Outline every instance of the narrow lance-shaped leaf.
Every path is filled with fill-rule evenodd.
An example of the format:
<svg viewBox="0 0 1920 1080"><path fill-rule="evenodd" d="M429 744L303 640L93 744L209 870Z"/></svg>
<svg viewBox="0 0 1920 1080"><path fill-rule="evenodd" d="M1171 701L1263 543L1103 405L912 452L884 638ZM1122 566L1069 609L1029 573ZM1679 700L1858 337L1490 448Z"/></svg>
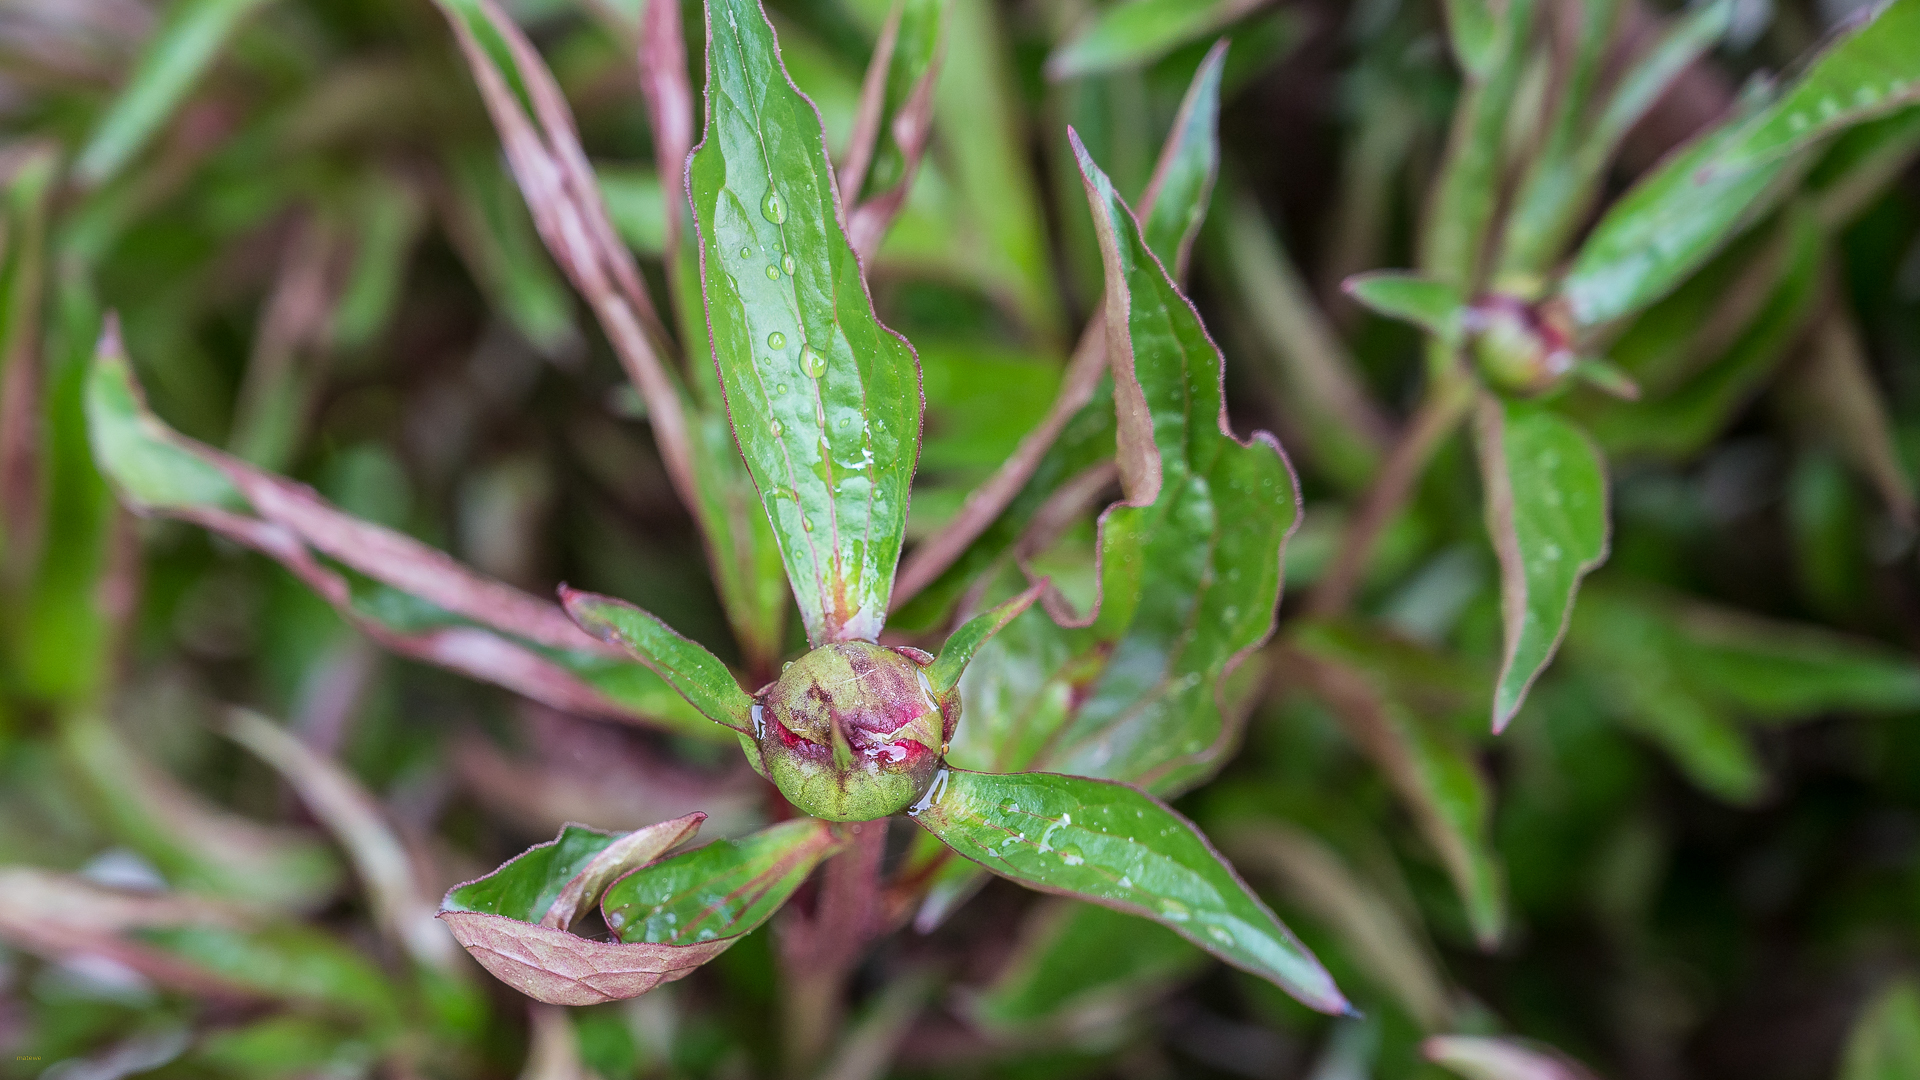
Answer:
<svg viewBox="0 0 1920 1080"><path fill-rule="evenodd" d="M1409 323L1450 346L1457 346L1461 339L1467 300L1461 289L1453 285L1412 273L1393 271L1378 271L1352 276L1342 283L1344 291L1366 307L1384 316Z"/></svg>
<svg viewBox="0 0 1920 1080"><path fill-rule="evenodd" d="M739 840L721 840L628 874L608 889L601 903L604 921L623 943L688 948L702 947L723 949L766 921L792 894L820 862L845 846L829 824L815 819L799 819L776 825Z"/></svg>
<svg viewBox="0 0 1920 1080"><path fill-rule="evenodd" d="M969 494L960 514L937 534L919 543L902 566L894 598L896 607L915 596L954 566L1018 499L1036 506L1046 493L1030 484L1069 425L1091 408L1107 367L1104 324L1096 311L1078 343L1057 396L1047 415L988 480ZM1187 256L1206 214L1218 169L1218 95L1225 54L1224 41L1209 51L1190 84L1140 203L1149 246L1177 279L1183 276Z"/></svg>
<svg viewBox="0 0 1920 1080"><path fill-rule="evenodd" d="M1476 433L1485 493L1486 524L1501 565L1504 648L1492 706L1494 731L1501 731L1519 709L1530 686L1551 659L1564 634L1581 578L1606 558L1609 533L1607 479L1602 457L1584 432L1543 407L1485 397L1479 407Z"/></svg>
<svg viewBox="0 0 1920 1080"><path fill-rule="evenodd" d="M927 672L928 679L937 694L944 695L955 689L966 667L980 648L1011 621L1030 607L1049 585L1044 579L1025 591L968 621L950 635Z"/></svg>
<svg viewBox="0 0 1920 1080"><path fill-rule="evenodd" d="M434 924L432 900L424 890L412 859L372 795L343 768L320 755L287 730L250 711L235 708L226 717L225 732L280 773L347 852L366 889L382 928L418 963L445 970L457 956L444 933Z"/></svg>
<svg viewBox="0 0 1920 1080"><path fill-rule="evenodd" d="M4 195L0 197L0 227L6 230L0 240L0 579L23 580L37 542L42 505L36 493L37 418L41 408L41 369L38 358L48 196L57 172L58 150L52 143L29 143L0 156L0 177L4 177Z"/></svg>
<svg viewBox="0 0 1920 1080"><path fill-rule="evenodd" d="M751 0L713 0L708 9L708 127L689 167L711 341L735 434L775 531L810 641L874 640L883 624L904 534L908 494L919 445L921 402L918 367L910 346L876 319L856 255L846 237L818 115L787 77L770 22Z"/></svg>
<svg viewBox="0 0 1920 1080"><path fill-rule="evenodd" d="M567 711L656 724L701 738L721 735L653 673L577 628L559 607L473 573L442 553L403 535L344 514L305 487L251 466L178 434L149 412L114 324L110 323L101 339L86 386L88 433L97 465L136 511L186 520L275 559L367 635L397 653L502 686ZM355 573L341 573L325 560L333 560Z"/></svg>
<svg viewBox="0 0 1920 1080"><path fill-rule="evenodd" d="M1714 0L1677 16L1665 34L1621 76L1619 82L1597 113L1583 108L1567 134L1574 145L1565 153L1537 168L1507 225L1501 272L1522 275L1530 285L1564 255L1566 244L1587 213L1623 140L1683 72L1717 43L1730 28L1735 4L1730 0Z"/></svg>
<svg viewBox="0 0 1920 1080"><path fill-rule="evenodd" d="M1444 7L1449 40L1457 62L1475 81L1485 79L1499 61L1507 39L1518 31L1506 17L1507 4L1499 0L1445 0Z"/></svg>
<svg viewBox="0 0 1920 1080"><path fill-rule="evenodd" d="M265 5L266 0L187 0L172 6L153 38L146 44L128 82L96 126L75 165L76 176L85 184L97 186L114 178L135 157L170 118L246 17Z"/></svg>
<svg viewBox="0 0 1920 1080"><path fill-rule="evenodd" d="M601 641L630 653L672 685L691 704L710 720L742 732L750 732L752 700L725 665L702 646L676 633L657 617L625 601L562 587L561 599L568 613L581 627Z"/></svg>
<svg viewBox="0 0 1920 1080"><path fill-rule="evenodd" d="M1176 281L1184 280L1192 244L1205 218L1219 168L1218 123L1222 80L1229 43L1223 38L1212 46L1200 64L1182 100L1148 186L1139 201L1142 228L1147 245Z"/></svg>
<svg viewBox="0 0 1920 1080"><path fill-rule="evenodd" d="M553 841L534 846L487 875L448 891L438 915L459 941L489 972L528 996L549 1004L584 1005L633 997L686 975L732 943L686 948L599 941L568 933L568 927L581 910L598 900L610 877L649 865L671 848L693 837L705 815L695 813L617 837L575 825L565 826Z"/></svg>
<svg viewBox="0 0 1920 1080"><path fill-rule="evenodd" d="M965 857L999 875L1040 890L1092 901L1156 921L1224 960L1274 982L1312 1008L1339 1015L1351 1008L1317 960L1247 887L1191 823L1163 803L1130 785L1034 772L999 776L947 768L938 774L927 794L909 810L916 822Z"/></svg>
<svg viewBox="0 0 1920 1080"><path fill-rule="evenodd" d="M1059 80L1131 68L1151 62L1182 45L1212 34L1261 6L1266 0L1127 0L1092 13L1075 33L1048 58L1046 72L1051 79Z"/></svg>
<svg viewBox="0 0 1920 1080"><path fill-rule="evenodd" d="M1490 834L1492 802L1490 785L1470 753L1425 706L1417 710L1408 703L1415 689L1427 698L1454 683L1457 676L1411 646L1383 640L1341 623L1309 623L1299 628L1281 652L1283 684L1306 688L1335 714L1355 744L1379 768L1452 881L1478 944L1491 950L1504 937L1507 917L1502 868Z"/></svg>
<svg viewBox="0 0 1920 1080"><path fill-rule="evenodd" d="M1057 900L1033 907L1021 926L1016 952L990 986L966 999L969 1017L993 1029L1021 1033L1072 1030L1079 1018L1111 1012L1116 1002L1134 1005L1192 975L1205 961L1205 955L1176 934L1100 904Z"/></svg>
<svg viewBox="0 0 1920 1080"><path fill-rule="evenodd" d="M1825 137L1920 99L1920 51L1911 47L1920 31L1920 0L1894 0L1867 17L1819 56L1777 101L1758 112L1706 133L1644 178L1606 214L1582 246L1560 290L1583 326L1603 323L1637 311L1673 288L1757 216L1806 150Z"/></svg>
<svg viewBox="0 0 1920 1080"><path fill-rule="evenodd" d="M1458 0L1447 5L1461 62L1471 77L1455 108L1446 153L1432 187L1420 240L1419 268L1431 276L1471 292L1479 287L1486 245L1501 194L1500 176L1508 117L1529 52L1525 47L1535 14L1535 0L1507 0L1502 11L1492 10L1492 0ZM1463 38L1464 19L1477 24L1489 18L1495 22L1491 38L1476 28Z"/></svg>
<svg viewBox="0 0 1920 1080"><path fill-rule="evenodd" d="M904 205L929 139L936 83L949 0L897 0L884 26L863 86L860 108L850 146L839 173L840 189L849 206L848 234L854 248L864 261L871 259L892 220Z"/></svg>

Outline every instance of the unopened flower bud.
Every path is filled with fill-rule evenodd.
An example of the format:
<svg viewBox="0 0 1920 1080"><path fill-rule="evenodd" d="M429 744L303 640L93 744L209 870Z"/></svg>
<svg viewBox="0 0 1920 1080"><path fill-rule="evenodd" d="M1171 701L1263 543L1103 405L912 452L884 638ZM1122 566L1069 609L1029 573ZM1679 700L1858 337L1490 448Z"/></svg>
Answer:
<svg viewBox="0 0 1920 1080"><path fill-rule="evenodd" d="M921 652L856 641L822 645L789 665L779 679L761 692L753 709L754 733L767 774L795 808L828 821L862 821L882 818L904 809L929 787L960 713L957 690L941 700L924 672L931 659Z"/></svg>
<svg viewBox="0 0 1920 1080"><path fill-rule="evenodd" d="M1475 302L1466 312L1464 322L1470 353L1483 378L1496 389L1523 395L1538 395L1558 385L1574 368L1577 360L1566 318L1558 307L1530 305L1512 297L1494 293Z"/></svg>

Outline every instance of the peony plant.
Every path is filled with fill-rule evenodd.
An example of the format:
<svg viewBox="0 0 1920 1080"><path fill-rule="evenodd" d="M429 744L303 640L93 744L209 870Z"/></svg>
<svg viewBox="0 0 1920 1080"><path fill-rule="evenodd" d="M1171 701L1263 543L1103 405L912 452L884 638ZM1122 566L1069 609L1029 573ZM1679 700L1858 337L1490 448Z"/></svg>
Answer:
<svg viewBox="0 0 1920 1080"><path fill-rule="evenodd" d="M861 261L890 221L925 143L926 87L938 63L938 6L903 4L875 65L853 150L834 168L817 112L786 75L773 27L755 0L712 0L707 6L706 135L691 151L676 4L649 4L646 87L664 176L685 173L687 206L669 212L678 346L615 235L559 91L530 45L490 0L443 0L543 238L594 311L643 398L669 475L699 523L745 666L740 673L651 614L619 599L560 587L560 607L478 577L427 546L339 512L307 489L175 433L150 414L111 324L90 377L89 406L96 457L134 508L193 521L278 560L384 645L570 710L732 739L780 795L786 819L752 834L673 853L699 830L699 813L618 836L576 826L447 895L439 917L487 970L538 1001L579 1005L634 996L691 972L767 921L830 858L813 923L861 922L833 908L872 908L888 819L904 815L924 831L886 890L931 926L991 874L1150 919L1326 1013L1349 1011L1332 978L1188 820L1162 801L1204 780L1233 743L1258 669L1247 661L1271 633L1299 497L1287 459L1271 435L1238 441L1225 420L1221 356L1177 282L1212 185L1222 46L1200 67L1137 214L1073 138L1106 274L1103 303L1079 345L1057 415L899 572L924 411L916 353L875 316ZM1086 610L1031 565L1061 518L1117 481L1123 498L1105 511L1078 568ZM933 653L888 632L888 617L917 592L935 598L933 624L959 622ZM767 586L783 572L806 634L806 651L781 663L784 598ZM1068 505L1035 506L1019 497L1032 476L1078 474ZM933 11L934 33L907 33L899 23ZM839 938L840 952L855 951L871 928ZM606 934L576 929L597 908Z"/></svg>

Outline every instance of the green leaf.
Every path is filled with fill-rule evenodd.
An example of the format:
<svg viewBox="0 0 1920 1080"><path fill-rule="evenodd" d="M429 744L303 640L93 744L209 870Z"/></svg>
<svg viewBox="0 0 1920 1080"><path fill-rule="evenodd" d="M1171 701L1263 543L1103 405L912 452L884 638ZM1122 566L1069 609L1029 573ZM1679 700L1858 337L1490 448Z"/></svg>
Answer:
<svg viewBox="0 0 1920 1080"><path fill-rule="evenodd" d="M1310 622L1294 630L1280 665L1285 684L1303 686L1339 718L1355 745L1379 768L1452 881L1476 940L1485 948L1494 948L1505 935L1507 916L1502 866L1490 835L1492 789L1473 756L1446 721L1484 700L1466 692L1464 673L1417 647L1351 624Z"/></svg>
<svg viewBox="0 0 1920 1080"><path fill-rule="evenodd" d="M622 942L687 946L704 943L731 943L760 925L780 907L823 859L839 850L843 842L826 823L815 819L799 819L775 825L741 840L720 840L626 875L609 888L601 905L606 922Z"/></svg>
<svg viewBox="0 0 1920 1080"><path fill-rule="evenodd" d="M400 654L494 683L566 711L636 720L708 740L721 735L658 676L577 628L558 606L472 573L444 554L404 535L352 517L324 502L311 489L258 469L171 430L148 410L114 324L102 336L85 386L86 413L94 460L127 502L140 512L173 517L197 524L274 559L378 643Z"/></svg>
<svg viewBox="0 0 1920 1080"><path fill-rule="evenodd" d="M1192 824L1158 800L1128 785L1076 777L1034 773L999 775L944 768L925 796L908 811L918 823L960 854L999 875L1039 890L1088 900L1156 921L1228 962L1276 983L1310 1007L1337 1015L1351 1009L1320 964L1253 894Z"/></svg>
<svg viewBox="0 0 1920 1080"><path fill-rule="evenodd" d="M1449 40L1457 63L1474 80L1485 80L1507 48L1506 41L1512 36L1524 36L1523 30L1511 23L1506 0L1445 0L1444 6Z"/></svg>
<svg viewBox="0 0 1920 1080"><path fill-rule="evenodd" d="M1139 201L1146 244L1177 281L1184 280L1189 252L1207 212L1219 166L1218 122L1222 76L1226 63L1228 43L1224 38L1209 50L1191 80L1163 147L1151 181Z"/></svg>
<svg viewBox="0 0 1920 1080"><path fill-rule="evenodd" d="M694 947L606 942L568 933L570 923L596 900L614 877L646 866L695 833L705 815L696 813L661 823L619 837L574 825L564 827L554 841L534 846L480 879L456 887L445 896L438 916L459 941L489 972L523 993L549 1004L584 1005L633 997L688 974L732 943Z"/></svg>
<svg viewBox="0 0 1920 1080"><path fill-rule="evenodd" d="M952 633L943 645L933 664L927 670L927 678L937 694L943 696L949 693L957 686L962 674L980 648L1011 621L1029 608L1049 583L1042 581L1007 601L973 618Z"/></svg>
<svg viewBox="0 0 1920 1080"><path fill-rule="evenodd" d="M906 200L929 139L949 0L897 0L884 26L868 70L850 144L839 171L839 186L850 212L848 232L856 251L869 260Z"/></svg>
<svg viewBox="0 0 1920 1080"><path fill-rule="evenodd" d="M571 886L595 869L609 851L618 851L625 869L647 865L673 847L693 837L706 815L698 813L647 827L622 836L570 824L562 828L556 838L528 849L487 875L449 890L440 908L444 912L476 912L565 929L565 923L547 921ZM597 899L611 878L586 895L589 903ZM560 913L573 916L572 909Z"/></svg>
<svg viewBox="0 0 1920 1080"><path fill-rule="evenodd" d="M1215 33L1262 5L1265 0L1128 0L1093 12L1079 29L1048 58L1046 72L1050 79L1061 80L1122 70L1147 64L1184 44Z"/></svg>
<svg viewBox="0 0 1920 1080"><path fill-rule="evenodd" d="M1910 46L1920 32L1920 0L1893 0L1826 49L1775 102L1753 114L1706 133L1647 176L1609 210L1582 247L1560 289L1581 325L1595 325L1632 313L1668 292L1753 219L1794 172L1803 151L1829 136L1920 99L1920 54Z"/></svg>
<svg viewBox="0 0 1920 1080"><path fill-rule="evenodd" d="M1035 907L1022 925L1018 950L991 985L967 999L969 1016L991 1028L1019 1032L1046 1029L1074 1030L1102 1017L1125 1018L1132 1011L1120 1012L1115 1007L1142 1004L1149 996L1193 975L1206 957L1176 933L1099 904L1055 901Z"/></svg>
<svg viewBox="0 0 1920 1080"><path fill-rule="evenodd" d="M712 0L708 15L708 128L688 171L699 234L702 276L713 348L735 434L773 525L810 641L874 640L884 620L904 533L910 482L918 450L921 406L918 369L910 346L875 318L858 262L841 226L831 171L817 115L785 74L771 25L749 0Z"/></svg>
<svg viewBox="0 0 1920 1080"><path fill-rule="evenodd" d="M1503 187L1500 177L1509 112L1518 91L1528 52L1525 47L1534 18L1535 0L1508 0L1496 11L1487 0L1459 0L1448 5L1458 55L1471 77L1456 106L1446 152L1431 192L1419 248L1419 270L1473 293L1479 289L1487 241ZM1496 22L1491 35L1483 29L1488 18Z"/></svg>
<svg viewBox="0 0 1920 1080"><path fill-rule="evenodd" d="M1504 647L1493 703L1493 730L1502 731L1523 703L1527 690L1551 659L1565 630L1581 577L1606 559L1609 530L1606 470L1600 454L1583 431L1541 406L1483 398L1478 413L1478 442L1485 493L1485 521L1501 564Z"/></svg>
<svg viewBox="0 0 1920 1080"><path fill-rule="evenodd" d="M1262 432L1246 444L1234 438L1222 412L1221 358L1193 309L1149 251L1132 214L1082 148L1080 161L1108 269L1105 322L1116 390L1119 470L1126 499L1101 515L1092 580L1097 586L1094 611L1071 619L1059 601L1050 602L1062 627L1033 612L1016 620L976 660L961 689L970 709L956 736L956 762L1000 769L1046 768L1140 783L1157 792L1179 791L1205 777L1233 743L1255 669L1242 663L1270 633L1280 590L1280 553L1297 520L1297 495L1290 469L1276 442Z"/></svg>
<svg viewBox="0 0 1920 1080"><path fill-rule="evenodd" d="M1364 306L1381 315L1409 323L1452 347L1457 347L1462 337L1467 298L1458 287L1414 273L1395 271L1376 271L1352 276L1342 283L1343 290Z"/></svg>
<svg viewBox="0 0 1920 1080"><path fill-rule="evenodd" d="M1576 611L1568 637L1568 658L1618 720L1660 746L1698 786L1735 805L1750 804L1763 793L1767 779L1758 755L1737 722L1725 697L1694 677L1693 659L1673 629L1672 610L1614 590L1589 589Z"/></svg>
<svg viewBox="0 0 1920 1080"><path fill-rule="evenodd" d="M588 633L633 655L667 682L708 719L746 734L751 732L752 699L740 686L725 664L700 645L678 634L655 616L627 602L562 586L560 597L569 615Z"/></svg>
<svg viewBox="0 0 1920 1080"><path fill-rule="evenodd" d="M1870 999L1856 1020L1846 1042L1838 1080L1898 1080L1920 1074L1920 990L1911 979L1900 978L1891 981Z"/></svg>
<svg viewBox="0 0 1920 1080"><path fill-rule="evenodd" d="M114 178L141 151L178 108L245 19L265 4L265 0L185 0L173 5L162 25L144 48L125 87L96 124L76 162L74 171L82 183L95 187Z"/></svg>

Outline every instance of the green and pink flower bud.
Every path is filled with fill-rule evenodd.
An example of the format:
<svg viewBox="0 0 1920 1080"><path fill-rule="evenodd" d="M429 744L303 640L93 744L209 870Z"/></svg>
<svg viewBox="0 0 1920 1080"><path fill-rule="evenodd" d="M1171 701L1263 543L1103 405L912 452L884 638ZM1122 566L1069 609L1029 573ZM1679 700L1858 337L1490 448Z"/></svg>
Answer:
<svg viewBox="0 0 1920 1080"><path fill-rule="evenodd" d="M753 732L767 776L799 811L831 821L862 821L882 818L906 808L929 787L961 713L957 689L938 693L926 670L934 659L921 651L853 641L823 644L787 666L779 679L759 692L752 710Z"/></svg>
<svg viewBox="0 0 1920 1080"><path fill-rule="evenodd" d="M1559 304L1532 305L1503 294L1490 294L1475 302L1465 313L1464 322L1469 351L1483 378L1494 388L1510 393L1529 396L1541 394L1559 385L1574 369L1578 359L1572 338L1570 319Z"/></svg>

